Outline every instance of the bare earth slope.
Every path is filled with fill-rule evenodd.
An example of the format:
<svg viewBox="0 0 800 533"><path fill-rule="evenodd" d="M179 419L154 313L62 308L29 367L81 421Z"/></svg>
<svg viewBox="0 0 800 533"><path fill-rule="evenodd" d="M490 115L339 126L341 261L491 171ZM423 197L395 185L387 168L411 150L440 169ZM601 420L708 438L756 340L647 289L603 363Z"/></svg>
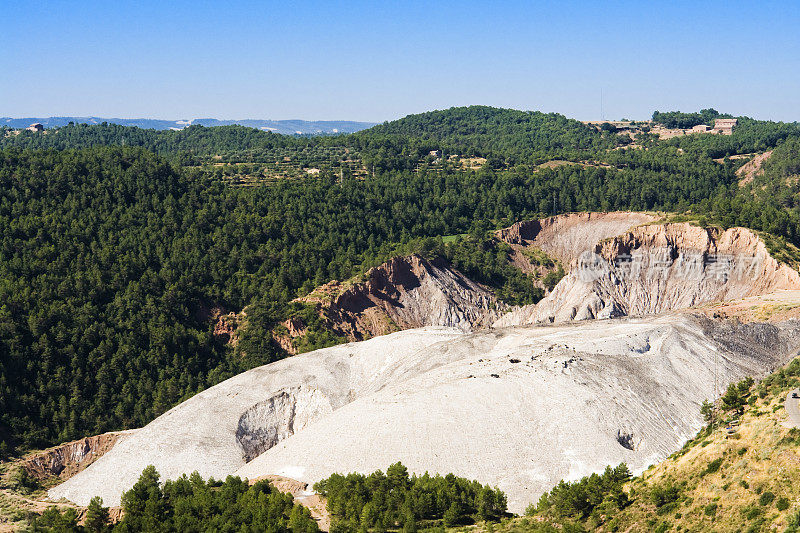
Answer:
<svg viewBox="0 0 800 533"><path fill-rule="evenodd" d="M182 403L121 442L86 469L49 493L85 505L94 494L114 506L147 464L154 464L166 479L197 470L201 475L221 478L234 473L249 477L277 474L312 483L334 472L361 471L367 473L401 459L413 472L451 472L497 485L508 493L510 510L518 512L561 478L576 478L622 460L638 470L672 452L700 427L699 403L712 395L714 359L721 385L748 375L762 375L786 360L798 343L795 321L780 326L713 321L683 314L649 319L634 319L468 333L450 328L422 328L300 355L243 373Z"/></svg>
<svg viewBox="0 0 800 533"><path fill-rule="evenodd" d="M538 220L522 221L495 233L499 239L510 244L525 247L532 246L540 249L569 267L575 264L582 253L593 248L601 240L618 235L635 226L654 221L657 217L645 213L629 212L591 212L561 215Z"/></svg>
<svg viewBox="0 0 800 533"><path fill-rule="evenodd" d="M67 479L86 467L113 447L119 439L124 439L131 431L122 431L101 434L62 444L24 458L23 466L32 476L41 481L46 480L52 476L57 476L63 479Z"/></svg>
<svg viewBox="0 0 800 533"><path fill-rule="evenodd" d="M760 171L763 164L772 154L772 150L756 155L752 160L746 163L737 170L736 174L740 177L739 186L744 186L753 181L755 177Z"/></svg>
<svg viewBox="0 0 800 533"><path fill-rule="evenodd" d="M396 257L366 273L363 280L347 286L334 281L319 288L299 301L319 306L321 314L334 332L354 340L361 340L403 329L431 326L455 327L466 331L476 327L487 326L500 317L503 306L497 302L493 292L466 277L440 260L430 261L416 254L405 257Z"/></svg>
<svg viewBox="0 0 800 533"><path fill-rule="evenodd" d="M742 228L703 228L683 223L641 226L596 244L593 251L583 254L576 265L548 296L536 305L514 310L495 323L497 327L538 322L558 322L633 315L638 316L688 308L702 303L732 300L784 290L800 289L800 274L771 257L764 243L752 231Z"/></svg>

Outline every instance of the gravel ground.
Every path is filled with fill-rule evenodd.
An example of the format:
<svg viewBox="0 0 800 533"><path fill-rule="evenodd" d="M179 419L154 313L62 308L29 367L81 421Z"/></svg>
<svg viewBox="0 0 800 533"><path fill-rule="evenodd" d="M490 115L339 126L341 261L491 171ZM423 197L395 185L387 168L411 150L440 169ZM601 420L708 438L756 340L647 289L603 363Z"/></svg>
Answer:
<svg viewBox="0 0 800 533"><path fill-rule="evenodd" d="M761 376L789 358L797 346L794 321L750 334L737 328L710 328L707 319L683 314L644 319L620 319L541 327L530 326L469 333L443 327L415 329L297 356L243 373L193 397L126 438L84 471L49 492L52 499L63 497L85 506L93 495L103 496L106 505L117 505L122 492L131 487L144 467L153 463L165 479L196 471L219 479L231 474L252 477L276 474L312 483L335 472L370 472L400 460L413 472L454 473L497 486L508 493L510 511L518 512L562 478L573 479L624 461L636 472L673 452L700 428L699 403L713 395L715 365L720 388L747 375Z"/></svg>

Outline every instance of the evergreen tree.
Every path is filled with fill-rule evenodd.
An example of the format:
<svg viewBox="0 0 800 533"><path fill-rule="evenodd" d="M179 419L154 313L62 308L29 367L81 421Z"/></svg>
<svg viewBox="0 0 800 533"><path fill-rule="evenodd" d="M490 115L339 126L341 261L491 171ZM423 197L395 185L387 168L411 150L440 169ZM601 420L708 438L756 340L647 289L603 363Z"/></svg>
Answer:
<svg viewBox="0 0 800 533"><path fill-rule="evenodd" d="M88 507L84 526L87 531L94 532L102 532L108 530L109 514L109 509L102 506L102 499L99 497L92 498Z"/></svg>

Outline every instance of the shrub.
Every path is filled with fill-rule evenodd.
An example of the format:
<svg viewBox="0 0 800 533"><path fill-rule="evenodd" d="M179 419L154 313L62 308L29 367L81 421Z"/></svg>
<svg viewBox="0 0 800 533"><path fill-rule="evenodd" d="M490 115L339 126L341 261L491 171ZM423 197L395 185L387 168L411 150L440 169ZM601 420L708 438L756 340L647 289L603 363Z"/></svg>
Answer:
<svg viewBox="0 0 800 533"><path fill-rule="evenodd" d="M680 488L674 485L655 486L652 490L650 496L651 501L659 508L671 503L677 502L681 494Z"/></svg>
<svg viewBox="0 0 800 533"><path fill-rule="evenodd" d="M790 516L787 522L787 528L786 533L797 533L800 529L800 511L797 512Z"/></svg>
<svg viewBox="0 0 800 533"><path fill-rule="evenodd" d="M782 497L777 500L776 505L776 506L779 511L783 511L789 508L790 504L789 500L785 497Z"/></svg>
<svg viewBox="0 0 800 533"><path fill-rule="evenodd" d="M712 502L705 506L703 510L705 515L709 516L713 516L715 515L718 508L718 504L714 502Z"/></svg>
<svg viewBox="0 0 800 533"><path fill-rule="evenodd" d="M28 495L42 487L41 486L36 478L32 477L24 467L20 466L14 472L11 478L12 486L17 492Z"/></svg>
<svg viewBox="0 0 800 533"><path fill-rule="evenodd" d="M717 458L709 463L704 471L702 475L712 474L718 472L725 458Z"/></svg>
<svg viewBox="0 0 800 533"><path fill-rule="evenodd" d="M774 501L775 497L774 493L770 491L765 491L760 495L759 502L760 505L765 506L770 504Z"/></svg>
<svg viewBox="0 0 800 533"><path fill-rule="evenodd" d="M754 505L751 505L746 507L741 511L748 520L753 520L761 515L763 511L761 508Z"/></svg>
<svg viewBox="0 0 800 533"><path fill-rule="evenodd" d="M671 526L672 525L668 522L662 522L654 529L654 533L665 533L670 530Z"/></svg>
<svg viewBox="0 0 800 533"><path fill-rule="evenodd" d="M656 509L656 514L661 515L665 515L670 513L676 509L678 505L677 502L671 502L664 505Z"/></svg>

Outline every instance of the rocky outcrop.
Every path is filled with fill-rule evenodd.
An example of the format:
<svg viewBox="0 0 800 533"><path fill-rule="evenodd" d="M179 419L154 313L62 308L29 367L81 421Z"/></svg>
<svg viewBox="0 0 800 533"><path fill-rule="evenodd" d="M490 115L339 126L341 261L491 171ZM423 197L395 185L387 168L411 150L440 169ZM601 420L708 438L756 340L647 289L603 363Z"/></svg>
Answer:
<svg viewBox="0 0 800 533"><path fill-rule="evenodd" d="M66 443L37 453L23 460L22 465L32 476L41 481L55 476L63 480L68 479L91 464L114 446L120 436L131 432L111 432Z"/></svg>
<svg viewBox="0 0 800 533"><path fill-rule="evenodd" d="M212 335L217 339L225 343L234 346L238 343L239 337L238 330L246 316L245 310L238 313L229 311L218 305L211 305L201 302L194 311L195 319L202 323L210 323L212 328Z"/></svg>
<svg viewBox="0 0 800 533"><path fill-rule="evenodd" d="M281 348L291 355L296 355L298 351L294 343L294 339L304 336L308 331L306 324L300 318L290 318L280 323L281 328L275 328L271 333L273 338Z"/></svg>
<svg viewBox="0 0 800 533"><path fill-rule="evenodd" d="M658 218L650 214L635 212L591 212L589 213L574 213L535 220L523 221L496 232L497 238L515 247L534 247L540 249L563 264L567 267L573 266L584 251L590 250L600 241L624 232L632 227L654 221Z"/></svg>
<svg viewBox="0 0 800 533"><path fill-rule="evenodd" d="M752 231L742 228L721 229L696 227L687 223L641 226L597 244L591 252L584 253L569 273L550 294L536 305L518 309L496 322L497 326L544 322L558 322L632 315L639 316L692 307L703 303L728 301L788 289L800 289L800 276L797 271L771 257L763 241Z"/></svg>
<svg viewBox="0 0 800 533"><path fill-rule="evenodd" d="M229 313L217 315L214 319L214 324L213 335L227 344L234 346L238 345L238 328L245 313L239 313L229 312Z"/></svg>
<svg viewBox="0 0 800 533"><path fill-rule="evenodd" d="M366 273L361 281L344 284L334 281L297 300L304 303L318 305L322 316L331 330L352 340L361 340L405 329L427 326L446 326L467 330L487 326L499 317L506 307L496 299L492 291L468 278L439 259L429 260L415 254L405 257L396 257Z"/></svg>
<svg viewBox="0 0 800 533"><path fill-rule="evenodd" d="M301 303L317 306L326 327L336 334L354 341L362 340L406 329L428 326L454 327L467 331L489 326L510 309L497 299L493 291L471 280L440 259L428 260L416 254L404 257L395 257L383 264L368 271L359 279L345 282L333 281L319 287L308 295L297 299ZM590 248L601 239L616 235L633 226L652 221L655 217L646 213L613 212L609 213L577 213L517 223L496 233L496 238L509 244L512 250L509 260L511 264L542 282L550 272L560 271L561 266L575 263L580 253ZM306 333L305 325L284 323L272 333L277 343L289 353L296 353L295 340ZM536 261L541 256L545 262Z"/></svg>

